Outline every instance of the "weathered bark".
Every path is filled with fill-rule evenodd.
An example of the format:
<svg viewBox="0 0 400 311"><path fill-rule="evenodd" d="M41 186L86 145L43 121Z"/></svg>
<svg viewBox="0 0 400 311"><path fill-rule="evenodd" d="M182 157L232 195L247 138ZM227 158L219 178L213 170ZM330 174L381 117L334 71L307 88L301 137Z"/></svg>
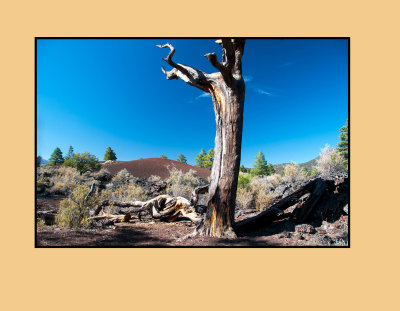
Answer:
<svg viewBox="0 0 400 311"><path fill-rule="evenodd" d="M214 159L211 176L211 182L208 189L209 195L208 209L203 222L197 229L197 233L217 237L235 238L236 236L233 230L237 183L240 161L245 91L245 85L242 75L242 65L241 61L245 43L245 39L223 39L216 42L223 48L223 57L222 62L218 61L217 56L213 53L204 55L219 72L208 74L186 65L174 63L172 59L175 49L169 44L157 47L164 48L169 47L171 51L165 61L174 68L168 72L163 69L168 79L175 79L180 78L187 83L211 94L214 106L216 126L216 132L214 152Z"/></svg>

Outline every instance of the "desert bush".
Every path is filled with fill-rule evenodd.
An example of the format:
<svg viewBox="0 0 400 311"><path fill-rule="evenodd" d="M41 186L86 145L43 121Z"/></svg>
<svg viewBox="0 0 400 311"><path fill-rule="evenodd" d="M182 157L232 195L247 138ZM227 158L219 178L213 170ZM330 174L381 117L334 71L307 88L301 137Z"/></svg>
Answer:
<svg viewBox="0 0 400 311"><path fill-rule="evenodd" d="M167 189L167 193L173 196L180 196L189 199L192 192L195 188L203 184L200 178L199 178L194 170L191 170L185 174L181 171L174 167L169 170L170 175L167 180L169 184Z"/></svg>
<svg viewBox="0 0 400 311"><path fill-rule="evenodd" d="M284 168L284 175L283 180L285 181L292 182L300 180L304 180L306 177L303 170L301 169L299 165L292 162L291 163L286 165Z"/></svg>
<svg viewBox="0 0 400 311"><path fill-rule="evenodd" d="M280 184L282 180L281 176L277 174L273 174L266 177L267 182L269 183L269 187L271 188L275 188Z"/></svg>
<svg viewBox="0 0 400 311"><path fill-rule="evenodd" d="M98 195L92 195L86 202L85 198L90 191L90 187L86 185L77 185L72 191L70 197L60 202L59 208L57 212L56 218L56 222L59 226L73 228L84 227L89 224L88 220L89 216L89 209L97 203L98 203L99 197Z"/></svg>
<svg viewBox="0 0 400 311"><path fill-rule="evenodd" d="M250 190L254 193L257 193L261 191L267 192L269 189L269 184L267 179L268 178L264 176L262 177L257 176L252 178L248 186Z"/></svg>
<svg viewBox="0 0 400 311"><path fill-rule="evenodd" d="M255 196L255 206L258 211L261 211L267 208L271 202L273 198L273 194L271 193L266 193L262 191L259 191Z"/></svg>
<svg viewBox="0 0 400 311"><path fill-rule="evenodd" d="M116 188L111 191L110 196L113 200L122 201L132 201L136 200L141 201L146 201L148 198L145 192L142 187L138 185L131 184L129 185L124 185Z"/></svg>
<svg viewBox="0 0 400 311"><path fill-rule="evenodd" d="M160 176L156 175L151 175L148 179L148 181L153 182L157 182L162 180Z"/></svg>
<svg viewBox="0 0 400 311"><path fill-rule="evenodd" d="M336 174L345 170L345 160L342 154L335 148L330 149L327 143L324 148L322 148L319 158L317 159L317 163L315 167L319 175L323 177L327 177L331 175Z"/></svg>
<svg viewBox="0 0 400 311"><path fill-rule="evenodd" d="M237 207L244 209L250 208L253 201L253 195L251 191L247 189L243 188L239 188L237 191L236 202Z"/></svg>
<svg viewBox="0 0 400 311"><path fill-rule="evenodd" d="M115 188L127 185L133 183L135 179L128 171L127 169L124 169L120 171L111 179L111 181L108 187Z"/></svg>
<svg viewBox="0 0 400 311"><path fill-rule="evenodd" d="M93 178L102 182L106 182L111 181L112 177L111 173L106 169L102 168L100 170L94 173L93 174Z"/></svg>
<svg viewBox="0 0 400 311"><path fill-rule="evenodd" d="M49 167L42 167L38 168L37 177L37 190L43 190L43 187L45 187L44 191L48 194L68 194L77 184L81 183L90 182L85 176L81 176L79 172L75 168L60 166L51 166Z"/></svg>

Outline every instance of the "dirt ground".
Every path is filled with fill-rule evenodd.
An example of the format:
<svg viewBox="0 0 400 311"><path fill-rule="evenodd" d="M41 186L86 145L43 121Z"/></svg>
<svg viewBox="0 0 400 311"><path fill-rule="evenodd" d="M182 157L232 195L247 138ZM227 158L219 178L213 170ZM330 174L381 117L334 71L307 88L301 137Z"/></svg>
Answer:
<svg viewBox="0 0 400 311"><path fill-rule="evenodd" d="M325 224L310 233L291 222L283 221L270 224L264 228L243 232L237 232L238 238L234 240L222 239L201 236L197 236L192 238L182 239L194 231L195 225L190 221L183 219L171 223L155 221L150 219L141 221L134 219L128 223L119 223L111 227L87 229L67 229L56 226L42 226L37 228L36 245L40 247L56 246L61 247L155 247L272 247L299 246L347 246L337 242L337 229L344 229L347 240L347 218L345 217L336 224ZM51 198L38 198L37 205L39 210L49 210L58 208L61 197L53 197Z"/></svg>

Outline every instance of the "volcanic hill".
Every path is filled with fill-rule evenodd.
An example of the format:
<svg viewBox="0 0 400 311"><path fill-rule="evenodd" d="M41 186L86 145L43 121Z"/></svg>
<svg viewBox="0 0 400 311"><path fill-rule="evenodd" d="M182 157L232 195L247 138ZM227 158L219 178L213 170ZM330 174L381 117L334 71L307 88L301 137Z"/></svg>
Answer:
<svg viewBox="0 0 400 311"><path fill-rule="evenodd" d="M169 177L169 170L174 167L184 173L188 173L190 169L195 170L198 176L203 179L207 179L210 175L211 171L207 169L198 167L183 163L168 159L158 158L148 158L146 159L142 159L131 161L119 161L109 164L103 164L102 166L106 169L113 175L117 174L121 170L125 169L131 174L135 177L143 178L147 178L153 175L159 176L164 179Z"/></svg>

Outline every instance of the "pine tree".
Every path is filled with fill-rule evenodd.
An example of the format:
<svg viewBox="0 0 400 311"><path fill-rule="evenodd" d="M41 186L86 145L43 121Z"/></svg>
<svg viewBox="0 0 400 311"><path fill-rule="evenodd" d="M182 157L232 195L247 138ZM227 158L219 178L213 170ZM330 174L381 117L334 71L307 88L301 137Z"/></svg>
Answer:
<svg viewBox="0 0 400 311"><path fill-rule="evenodd" d="M347 168L348 166L348 120L346 120L346 125L339 129L341 133L340 133L339 137L341 141L337 144L339 153L343 155L344 159L344 163Z"/></svg>
<svg viewBox="0 0 400 311"><path fill-rule="evenodd" d="M207 154L204 158L203 167L211 170L212 168L213 163L214 159L214 150L212 149L210 149Z"/></svg>
<svg viewBox="0 0 400 311"><path fill-rule="evenodd" d="M267 162L264 155L260 150L258 154L256 157L255 162L251 171L251 172L253 176L257 176L268 175L268 169Z"/></svg>
<svg viewBox="0 0 400 311"><path fill-rule="evenodd" d="M167 159L167 156L165 155L161 155L160 158L165 159Z"/></svg>
<svg viewBox="0 0 400 311"><path fill-rule="evenodd" d="M105 152L104 159L104 161L108 161L109 160L113 161L117 160L116 153L110 148L112 147L108 147Z"/></svg>
<svg viewBox="0 0 400 311"><path fill-rule="evenodd" d="M74 154L74 151L72 146L70 146L67 154L65 158L65 160L72 158Z"/></svg>
<svg viewBox="0 0 400 311"><path fill-rule="evenodd" d="M275 174L275 170L274 166L270 163L268 165L268 175L270 175Z"/></svg>
<svg viewBox="0 0 400 311"><path fill-rule="evenodd" d="M36 166L39 167L40 167L42 159L41 156L37 156L36 162Z"/></svg>
<svg viewBox="0 0 400 311"><path fill-rule="evenodd" d="M182 154L180 154L177 160L179 162L183 163L187 163L187 161L186 157Z"/></svg>
<svg viewBox="0 0 400 311"><path fill-rule="evenodd" d="M195 159L196 164L194 165L198 167L204 168L204 164L206 155L207 155L204 150L203 148L202 148L200 153L199 153Z"/></svg>
<svg viewBox="0 0 400 311"><path fill-rule="evenodd" d="M49 161L48 165L51 166L61 164L64 162L64 157L63 159L62 151L57 147L53 152L49 159Z"/></svg>

